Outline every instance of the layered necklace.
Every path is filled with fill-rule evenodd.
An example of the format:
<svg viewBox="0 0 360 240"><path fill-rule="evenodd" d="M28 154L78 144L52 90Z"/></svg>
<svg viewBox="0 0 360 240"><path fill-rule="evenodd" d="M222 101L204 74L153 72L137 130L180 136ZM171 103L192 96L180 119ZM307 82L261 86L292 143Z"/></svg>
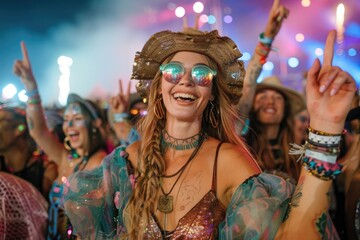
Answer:
<svg viewBox="0 0 360 240"><path fill-rule="evenodd" d="M203 131L191 137L184 139L178 139L170 136L166 130L163 130L163 133L161 137L161 147L163 154L168 147L178 150L182 150L195 148L189 158L181 168L173 174L159 176L165 178L170 178L178 176L169 191L165 192L161 184L160 183L160 188L162 193L163 194L159 196L157 209L161 212L165 214L165 219L167 214L173 212L173 197L174 196L170 195L172 191L176 185L184 171L189 164L194 158L198 152L202 144L207 138L207 134Z"/></svg>

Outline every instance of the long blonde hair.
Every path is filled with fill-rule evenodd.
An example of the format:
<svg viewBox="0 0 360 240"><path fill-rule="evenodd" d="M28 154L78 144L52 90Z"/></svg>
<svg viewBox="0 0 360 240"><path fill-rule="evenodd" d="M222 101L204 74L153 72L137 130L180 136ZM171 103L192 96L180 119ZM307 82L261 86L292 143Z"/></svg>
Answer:
<svg viewBox="0 0 360 240"><path fill-rule="evenodd" d="M139 121L139 131L142 138L139 153L135 188L133 194L128 203L124 212L125 225L128 233L127 237L130 239L142 239L143 234L149 222L151 214L154 210L160 187L160 176L165 172L165 160L161 154L160 145L161 130L165 128L166 116L162 119L157 119L154 112L155 106L155 101L160 98L159 90L161 87L161 75L159 71L152 82L148 99L148 114ZM210 103L204 111L202 121L202 127L207 126L206 131L208 135L221 141L228 142L241 146L245 149L247 149L243 141L236 135L235 126L235 122L239 119L235 110L234 106L231 105L229 97L231 93L222 77L221 68L213 83L213 92L215 99L213 102L218 112L219 125L215 129L209 122L208 114L210 110ZM211 59L207 57L210 68L217 69L216 65ZM165 59L164 63L168 62L172 59L173 55Z"/></svg>

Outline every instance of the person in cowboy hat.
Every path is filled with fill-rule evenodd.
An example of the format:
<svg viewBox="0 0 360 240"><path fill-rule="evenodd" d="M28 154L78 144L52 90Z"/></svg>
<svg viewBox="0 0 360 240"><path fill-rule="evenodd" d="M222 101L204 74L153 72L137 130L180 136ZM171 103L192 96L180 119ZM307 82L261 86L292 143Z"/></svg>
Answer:
<svg viewBox="0 0 360 240"><path fill-rule="evenodd" d="M245 136L248 144L252 148L259 163L263 170L270 171L279 171L290 175L293 179L297 180L299 176L301 168L301 162L297 162L295 156L289 155L289 143L295 143L294 128L294 117L297 113L306 108L304 98L297 92L284 86L277 76L271 76L266 78L257 85L252 109L249 114L250 123L248 132Z"/></svg>
<svg viewBox="0 0 360 240"><path fill-rule="evenodd" d="M104 159L102 167L92 171L75 173L69 179L64 198L64 207L79 236L85 239L106 239L123 237L130 239L271 239L277 237L292 239L296 236L317 239L337 236L327 215L328 200L327 193L333 178L341 172L338 164L333 162L339 142L338 137L342 130L355 88L355 81L349 74L332 65L335 30L328 33L323 66L317 58L309 72L307 82L307 100L311 121L313 146L309 146L302 160L304 164L296 193L290 183L272 174L262 173L247 149L246 144L236 133L235 126L237 115L234 106L240 98L245 65L239 60L241 54L236 45L229 37L220 37L216 30L209 32L187 30L182 32L162 31L151 36L140 52L136 54L133 66L132 78L140 80L137 89L148 94L148 113L140 121L141 140L125 148L120 147ZM309 155L319 149L324 139L328 142L316 156ZM327 75L336 72L330 79ZM290 200L292 208L288 208Z"/></svg>

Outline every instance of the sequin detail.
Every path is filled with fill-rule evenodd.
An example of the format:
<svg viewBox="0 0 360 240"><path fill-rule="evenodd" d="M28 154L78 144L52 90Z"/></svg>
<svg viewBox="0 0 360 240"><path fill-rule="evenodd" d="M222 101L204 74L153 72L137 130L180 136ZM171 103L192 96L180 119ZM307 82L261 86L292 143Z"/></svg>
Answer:
<svg viewBox="0 0 360 240"><path fill-rule="evenodd" d="M183 240L190 239L195 239L199 240L208 239L218 239L218 226L225 219L226 210L216 197L217 168L218 153L222 143L217 146L213 169L212 186L210 191L188 212L180 219L175 230L170 232L166 232L165 236L162 235L164 232L159 223L155 215L153 214L150 220L150 222L145 231L143 239L145 240L156 239L161 239L172 240L179 239Z"/></svg>
<svg viewBox="0 0 360 240"><path fill-rule="evenodd" d="M174 240L177 239L195 239L199 240L206 239L218 239L218 225L224 220L226 211L216 197L214 192L210 190L191 210L180 219L177 226L175 230L168 235L169 237L164 239ZM143 238L144 240L157 239L162 239L162 230L155 216L150 219L150 223L146 230Z"/></svg>

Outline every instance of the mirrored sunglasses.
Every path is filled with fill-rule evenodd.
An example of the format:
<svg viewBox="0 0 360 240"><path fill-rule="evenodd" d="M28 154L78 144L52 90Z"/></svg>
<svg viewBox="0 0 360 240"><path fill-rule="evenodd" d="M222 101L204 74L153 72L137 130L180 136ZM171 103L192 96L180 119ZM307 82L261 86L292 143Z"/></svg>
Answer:
<svg viewBox="0 0 360 240"><path fill-rule="evenodd" d="M192 67L191 71L191 75L193 80L197 85L202 86L206 86L210 84L215 76L216 76L217 72L209 67L203 64L199 64ZM180 63L176 62L171 62L167 64L165 64L160 66L160 70L165 80L171 83L176 84L180 81L185 74L185 70L184 66Z"/></svg>

